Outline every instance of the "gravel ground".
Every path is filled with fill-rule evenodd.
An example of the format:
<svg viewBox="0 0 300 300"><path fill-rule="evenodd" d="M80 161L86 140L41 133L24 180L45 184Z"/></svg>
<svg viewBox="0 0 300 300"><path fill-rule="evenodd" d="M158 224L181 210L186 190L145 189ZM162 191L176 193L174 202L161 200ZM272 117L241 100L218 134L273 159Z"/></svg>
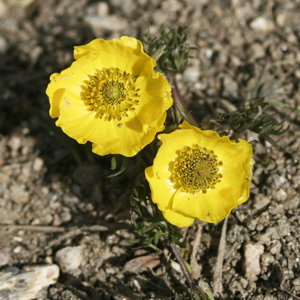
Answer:
<svg viewBox="0 0 300 300"><path fill-rule="evenodd" d="M258 96L264 96L280 104L268 108L289 129L283 136L273 138L283 150L278 150L264 140L254 145L255 167L250 200L234 210L228 219L221 276L214 281L214 273L218 265L218 248L224 222L215 225L197 222L183 233L189 250L186 258L191 264L197 284L213 291L216 299L300 299L300 213L300 165L300 95L299 90L300 66L300 2L291 0L270 0L266 1L226 0L114 0L105 2L82 0L75 1L67 0L1 0L0 5L0 88L0 299L119 299L174 299L176 293L183 293L186 288L185 280L168 248L156 252L150 249L136 249L127 240L136 238L125 203L137 171L131 167L126 174L110 179L109 159L92 154L89 146L80 146L54 130L54 122L48 115L49 104L45 92L51 74L69 66L73 60L73 46L87 43L97 37L109 39L125 35L141 38L148 28L153 35L157 33L161 24L187 26L189 43L196 46L185 72L177 77L182 94L196 118L202 124L222 113L236 109L245 103L259 84ZM37 294L29 294L29 287L23 281L37 282L39 278L45 278L39 285L44 288ZM249 140L258 138L248 131L244 137ZM50 267L41 272L35 266Z"/></svg>

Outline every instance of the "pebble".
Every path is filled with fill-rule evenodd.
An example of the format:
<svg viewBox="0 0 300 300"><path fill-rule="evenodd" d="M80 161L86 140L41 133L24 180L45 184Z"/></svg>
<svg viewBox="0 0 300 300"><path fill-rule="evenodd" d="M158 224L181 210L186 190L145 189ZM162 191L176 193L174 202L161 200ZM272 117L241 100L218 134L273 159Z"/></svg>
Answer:
<svg viewBox="0 0 300 300"><path fill-rule="evenodd" d="M9 249L5 248L1 248L3 249L0 249L0 267L5 265L8 264L10 257Z"/></svg>
<svg viewBox="0 0 300 300"><path fill-rule="evenodd" d="M265 273L267 271L269 267L275 260L274 256L269 253L264 253L261 257L260 261L261 263L261 267Z"/></svg>
<svg viewBox="0 0 300 300"><path fill-rule="evenodd" d="M255 281L258 279L257 275L259 275L261 271L260 262L260 258L261 256L264 252L264 246L260 244L256 243L258 244L249 244L245 245L244 250L244 259L243 266L246 278L251 281Z"/></svg>
<svg viewBox="0 0 300 300"><path fill-rule="evenodd" d="M13 201L17 203L27 203L29 200L29 192L26 191L26 188L24 184L18 184L16 183L10 187L10 196Z"/></svg>
<svg viewBox="0 0 300 300"><path fill-rule="evenodd" d="M86 16L84 19L86 23L87 23L92 27L95 32L98 32L99 30L118 31L122 31L128 28L128 23L126 19L123 19L114 15L99 18L99 16L95 16L91 15L90 16Z"/></svg>
<svg viewBox="0 0 300 300"><path fill-rule="evenodd" d="M295 290L300 291L300 278L297 278L292 281L292 285L294 286Z"/></svg>
<svg viewBox="0 0 300 300"><path fill-rule="evenodd" d="M41 171L42 168L44 163L42 159L38 157L34 159L33 166L33 170L37 172Z"/></svg>
<svg viewBox="0 0 300 300"><path fill-rule="evenodd" d="M56 263L57 262L58 263L61 269L65 272L71 271L78 268L82 262L84 257L84 252L82 246L77 246L73 247L69 246L58 250L55 256Z"/></svg>
<svg viewBox="0 0 300 300"><path fill-rule="evenodd" d="M8 144L11 148L14 151L18 151L20 148L22 144L21 138L18 136L14 136L16 135L12 136L8 143Z"/></svg>
<svg viewBox="0 0 300 300"><path fill-rule="evenodd" d="M274 295L269 294L266 294L265 298L263 299L266 300L275 300L278 299L273 296Z"/></svg>
<svg viewBox="0 0 300 300"><path fill-rule="evenodd" d="M238 98L238 86L237 82L226 74L225 75L223 81L224 90L223 91L223 96L230 98L230 99L233 98L235 99Z"/></svg>
<svg viewBox="0 0 300 300"><path fill-rule="evenodd" d="M261 16L257 18L250 23L250 27L255 31L259 32L268 33L274 31L275 27L274 23L270 20Z"/></svg>
<svg viewBox="0 0 300 300"><path fill-rule="evenodd" d="M68 209L64 209L59 215L60 218L63 223L69 222L72 219L72 215L70 210Z"/></svg>
<svg viewBox="0 0 300 300"><path fill-rule="evenodd" d="M280 190L276 191L275 195L274 195L276 200L283 201L285 201L287 198L287 194L285 190L283 189L278 189Z"/></svg>
<svg viewBox="0 0 300 300"><path fill-rule="evenodd" d="M21 270L16 267L12 267L5 269L0 272L0 300L28 300L40 298L47 299L47 289L49 285L56 283L59 276L59 267L54 264L49 265L37 266L24 266Z"/></svg>
<svg viewBox="0 0 300 300"><path fill-rule="evenodd" d="M0 18L4 17L7 11L7 8L5 3L3 2L5 1L0 1Z"/></svg>
<svg viewBox="0 0 300 300"><path fill-rule="evenodd" d="M259 59L265 57L265 49L262 45L258 43L255 43L251 45L251 55L255 61L255 59Z"/></svg>
<svg viewBox="0 0 300 300"><path fill-rule="evenodd" d="M300 187L300 175L296 175L292 177L293 185L293 187L297 188ZM299 74L299 79L300 77L300 72Z"/></svg>
<svg viewBox="0 0 300 300"><path fill-rule="evenodd" d="M199 67L189 67L187 68L186 68L183 74L183 79L187 82L189 82L194 83L198 81L200 74L200 72Z"/></svg>
<svg viewBox="0 0 300 300"><path fill-rule="evenodd" d="M277 174L274 174L273 177L273 181L275 185L275 189L279 189L286 181L286 178Z"/></svg>
<svg viewBox="0 0 300 300"><path fill-rule="evenodd" d="M296 190L295 192L291 192L286 199L283 204L284 205L284 209L296 209L298 208L300 203L299 195Z"/></svg>
<svg viewBox="0 0 300 300"><path fill-rule="evenodd" d="M97 15L100 17L108 16L109 14L109 7L107 3L105 2L99 2L96 7Z"/></svg>
<svg viewBox="0 0 300 300"><path fill-rule="evenodd" d="M287 14L283 13L279 13L276 17L276 22L279 26L284 27L286 24L288 18Z"/></svg>
<svg viewBox="0 0 300 300"><path fill-rule="evenodd" d="M124 14L130 14L134 12L136 10L138 1L130 0L125 0L127 1L121 0L110 0L108 3L112 6L116 8L116 9L120 9Z"/></svg>
<svg viewBox="0 0 300 300"><path fill-rule="evenodd" d="M271 249L270 247L270 252L272 255L279 254L281 250L282 246L279 240L275 240L272 244Z"/></svg>

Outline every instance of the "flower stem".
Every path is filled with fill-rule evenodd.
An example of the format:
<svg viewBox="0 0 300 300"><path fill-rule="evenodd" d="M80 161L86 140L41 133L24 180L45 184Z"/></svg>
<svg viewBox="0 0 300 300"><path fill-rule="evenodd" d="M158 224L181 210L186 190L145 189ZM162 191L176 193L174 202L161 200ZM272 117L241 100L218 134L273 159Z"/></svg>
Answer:
<svg viewBox="0 0 300 300"><path fill-rule="evenodd" d="M200 288L196 286L195 282L184 261L179 251L179 250L174 242L170 242L170 246L174 255L176 258L187 281L190 288L191 292L201 297L200 299L207 300L205 299L209 299L207 294Z"/></svg>
<svg viewBox="0 0 300 300"><path fill-rule="evenodd" d="M177 111L190 125L197 126L197 122L196 121L188 109L180 93L178 86L177 81L175 77L173 77L172 80L172 95L175 105L175 107Z"/></svg>

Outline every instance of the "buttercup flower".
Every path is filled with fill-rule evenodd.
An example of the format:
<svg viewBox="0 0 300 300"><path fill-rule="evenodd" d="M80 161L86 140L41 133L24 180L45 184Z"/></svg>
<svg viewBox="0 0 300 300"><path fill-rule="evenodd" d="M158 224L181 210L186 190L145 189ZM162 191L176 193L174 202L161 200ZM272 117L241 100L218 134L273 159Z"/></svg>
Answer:
<svg viewBox="0 0 300 300"><path fill-rule="evenodd" d="M216 223L228 216L232 209L244 202L248 199L250 184L252 177L253 154L251 145L244 140L240 139L238 144L227 137L220 137L216 132L211 130L203 131L185 122L180 127L180 129L169 134L161 134L157 137L163 142L154 160L154 164L145 170L146 178L150 184L152 201L156 203L166 219L174 225L181 227L190 226L196 218L207 222Z"/></svg>
<svg viewBox="0 0 300 300"><path fill-rule="evenodd" d="M142 43L134 38L123 36L122 38L109 41L97 39L86 45L75 47L74 56L76 60L71 66L60 73L56 73L52 75L46 92L50 102L50 117L59 119L55 122L65 133L82 144L88 141L93 143L92 151L99 155L114 154L121 154L128 157L133 156L148 144L152 142L156 133L163 130L166 116L166 111L172 104L171 89L168 83L161 73L154 72L155 61L144 52Z"/></svg>

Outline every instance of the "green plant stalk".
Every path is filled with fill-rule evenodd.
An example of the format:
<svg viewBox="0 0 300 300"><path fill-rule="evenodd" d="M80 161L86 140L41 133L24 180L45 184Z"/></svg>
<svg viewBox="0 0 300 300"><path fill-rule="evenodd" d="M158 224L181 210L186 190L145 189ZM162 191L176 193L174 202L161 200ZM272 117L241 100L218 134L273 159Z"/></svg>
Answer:
<svg viewBox="0 0 300 300"><path fill-rule="evenodd" d="M177 260L186 279L192 293L194 293L199 296L204 300L208 300L210 299L208 295L200 288L196 286L195 282L184 261L183 258L180 253L179 250L174 242L170 242L170 246L173 253Z"/></svg>
<svg viewBox="0 0 300 300"><path fill-rule="evenodd" d="M197 127L197 123L193 116L190 113L180 93L176 79L173 76L172 83L172 95L175 105L176 110L189 124Z"/></svg>

